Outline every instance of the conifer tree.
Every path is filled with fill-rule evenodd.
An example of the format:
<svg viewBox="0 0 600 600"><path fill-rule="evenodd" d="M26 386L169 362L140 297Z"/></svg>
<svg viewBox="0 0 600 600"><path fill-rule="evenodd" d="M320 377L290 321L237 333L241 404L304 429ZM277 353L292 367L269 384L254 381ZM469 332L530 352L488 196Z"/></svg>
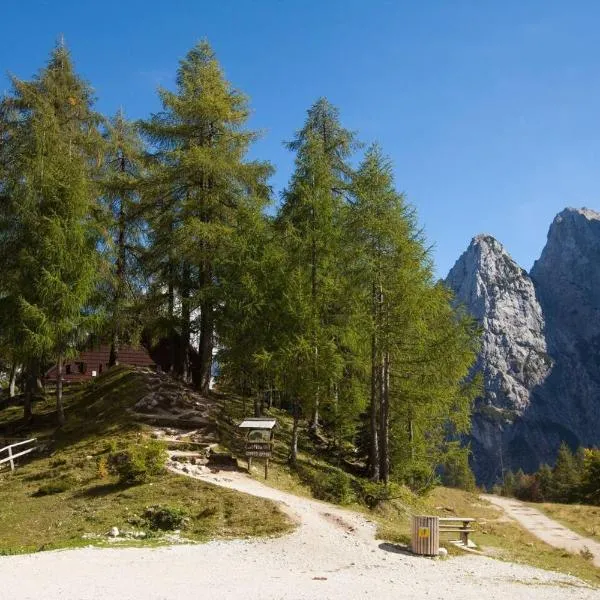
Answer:
<svg viewBox="0 0 600 600"><path fill-rule="evenodd" d="M243 129L249 115L247 98L228 84L209 44L201 41L181 62L177 74L177 91L159 90L164 110L141 124L142 130L157 151L155 164L150 179L161 196L162 208L158 223L151 224L155 231L166 222L171 231L169 242L178 265L169 264L168 268L178 273L168 285L177 286L180 305L180 326L183 378L190 378L188 350L193 326L192 313L199 307L199 387L204 394L209 390L215 330L215 309L222 301L219 285L219 265L223 255L230 251L229 245L236 213L243 205L251 205L266 194L266 180L272 170L267 163L246 160L249 145L258 137L256 133Z"/></svg>
<svg viewBox="0 0 600 600"><path fill-rule="evenodd" d="M0 254L7 259L7 270L12 278L9 297L5 301L10 305L19 342L19 352L27 366L30 382L35 380L45 362L56 359L58 366L56 392L58 423L63 424L62 383L64 358L75 351L75 344L90 322L88 302L94 289L97 270L96 231L90 218L96 195L93 173L100 146L98 130L99 116L93 112L91 89L75 74L68 50L61 44L52 52L47 66L30 82L13 78L13 92L4 101L4 112L10 114L12 134L7 145L14 158L4 184L7 202L4 206ZM26 416L31 414L30 399L33 391L31 383L26 390Z"/></svg>
<svg viewBox="0 0 600 600"><path fill-rule="evenodd" d="M303 274L308 291L310 321L305 323L301 334L304 340L312 338L313 354L313 374L311 378L315 383L311 400L310 429L315 431L319 424L319 411L323 398L332 392L328 387L337 385L331 380L321 385L317 381L317 374L323 359L318 340L323 339L328 344L339 337L335 330L337 325L336 302L342 289L339 279L341 273L342 213L352 171L347 162L356 145L353 134L341 126L337 109L322 97L309 109L306 122L288 147L296 153L296 167L289 186L284 193L284 200L278 217L295 275L294 282L301 286L299 279Z"/></svg>
<svg viewBox="0 0 600 600"><path fill-rule="evenodd" d="M354 248L351 271L357 298L358 315L370 340L369 469L372 480L388 482L394 462L398 478L406 478L420 470L419 480L434 480L436 466L442 463L442 454L449 448L446 435L449 422L457 428L456 435L463 433L468 420L470 396L462 384L474 359L473 331L469 319L461 318L450 306L451 297L443 287L433 285L429 257L416 225L414 214L407 206L402 195L395 190L391 166L378 147L373 145L368 151L354 179L353 203L348 212L348 228ZM390 447L391 421L395 422L393 443Z"/></svg>
<svg viewBox="0 0 600 600"><path fill-rule="evenodd" d="M142 260L145 225L141 209L140 186L144 148L135 126L126 120L123 112L119 111L106 125L105 134L106 147L101 176L102 197L104 210L100 217L105 232L103 248L108 267L105 287L107 314L110 330L110 349L109 366L119 365L119 348L124 339L129 342L137 337L141 324L134 313L136 302L139 298L143 284L141 258Z"/></svg>
<svg viewBox="0 0 600 600"><path fill-rule="evenodd" d="M560 502L572 502L578 499L578 489L581 483L581 467L566 442L563 442L558 450L557 459L553 471L553 500Z"/></svg>

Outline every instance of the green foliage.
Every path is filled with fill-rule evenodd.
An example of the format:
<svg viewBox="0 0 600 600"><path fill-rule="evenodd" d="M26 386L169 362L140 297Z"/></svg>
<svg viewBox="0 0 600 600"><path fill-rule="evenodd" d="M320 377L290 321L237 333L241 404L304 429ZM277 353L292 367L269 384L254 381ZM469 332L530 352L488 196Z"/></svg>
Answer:
<svg viewBox="0 0 600 600"><path fill-rule="evenodd" d="M0 286L0 349L6 362L25 365L30 396L38 375L52 362L72 355L96 333L111 341L111 364L118 362L119 346L141 339L166 341L171 371L208 393L214 341L220 340L221 381L257 398L274 389L294 416L290 458L296 462L298 441L307 425L313 439L325 441L329 453L359 469L365 464L372 479L407 484L422 492L436 484L441 464L448 480L467 488L473 486L464 450L457 443L469 429L471 405L480 383L469 375L477 350L477 332L472 320L453 304L451 293L434 280L431 258L414 212L396 186L390 162L376 145L360 156L355 134L343 127L337 109L322 97L308 109L306 120L287 147L295 154L295 167L276 216L264 215L272 194L267 181L273 170L267 162L247 158L257 133L246 129L250 111L247 97L228 82L209 44L201 41L178 65L174 89L159 89L161 111L134 125L121 113L106 122L93 111L91 88L76 75L65 47L55 48L46 67L30 83L13 79L13 90L0 104L0 255L4 261ZM123 483L140 483L162 467L159 452L132 447L120 450L114 448L97 464L100 477L111 469ZM346 501L356 494L341 471L313 476L318 494ZM62 422L61 391L57 385L58 415ZM199 341L197 354L189 349L195 335Z"/></svg>
<svg viewBox="0 0 600 600"><path fill-rule="evenodd" d="M248 100L225 79L221 68L208 42L201 42L189 52L178 68L175 91L159 89L163 110L140 124L142 132L154 150L145 184L150 227L149 238L148 264L157 284L154 296L159 302L159 310L171 336L176 333L181 341L177 368L185 380L190 378L189 346L192 329L199 330L199 364L195 379L204 392L208 392L215 325L214 312L224 302L223 291L232 288L223 284L222 278L233 275L231 270L222 268L238 251L240 242L239 230L246 218L260 213L268 198L267 177L272 173L269 163L246 159L250 145L258 138L256 133L243 129L249 115ZM200 322L192 322L192 312L200 307ZM181 307L178 315L173 300L177 292ZM163 290L167 287L166 306Z"/></svg>
<svg viewBox="0 0 600 600"><path fill-rule="evenodd" d="M475 491L476 487L476 483L474 475L469 464L469 459L470 449L461 447L455 443L452 448L448 451L441 469L441 478L442 484L449 487L453 487L469 491Z"/></svg>
<svg viewBox="0 0 600 600"><path fill-rule="evenodd" d="M297 471L302 481L310 488L312 493L315 498L329 502L340 504L349 504L356 500L356 497L351 476L341 470L332 468L328 470L313 468L309 466L298 466Z"/></svg>
<svg viewBox="0 0 600 600"><path fill-rule="evenodd" d="M102 145L97 129L100 118L92 109L92 90L75 74L68 50L59 45L51 54L48 64L32 81L12 80L12 93L4 98L1 108L3 137L0 155L3 199L0 208L0 253L3 263L1 314L8 319L3 328L11 341L12 355L25 363L29 371L38 370L45 361L64 357L74 352L82 331L93 329L95 321L88 308L98 274L97 234L92 217L96 194L94 158ZM63 420L60 388L56 391L59 422Z"/></svg>
<svg viewBox="0 0 600 600"><path fill-rule="evenodd" d="M165 446L157 440L149 440L142 443L132 444L122 451L111 452L108 456L108 468L110 473L118 476L120 484L131 485L143 483L147 481L152 477L159 475L164 472L168 456Z"/></svg>
<svg viewBox="0 0 600 600"><path fill-rule="evenodd" d="M152 530L171 531L184 528L189 521L186 510L170 506L156 505L146 509L143 515L143 520L147 526Z"/></svg>
<svg viewBox="0 0 600 600"><path fill-rule="evenodd" d="M553 469L546 464L541 465L537 472L527 476L521 469L515 476L511 471L505 475L502 493L508 496L514 496L523 500L537 502L582 503L600 505L600 449L580 449L574 455L567 444L563 442L559 449L556 462Z"/></svg>

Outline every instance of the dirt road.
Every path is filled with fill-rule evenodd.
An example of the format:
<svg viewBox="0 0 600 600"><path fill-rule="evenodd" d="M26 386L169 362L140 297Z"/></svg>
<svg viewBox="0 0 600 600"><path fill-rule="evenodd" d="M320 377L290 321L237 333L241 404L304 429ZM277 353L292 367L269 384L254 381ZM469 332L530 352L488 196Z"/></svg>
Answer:
<svg viewBox="0 0 600 600"><path fill-rule="evenodd" d="M587 548L594 556L593 563L600 568L600 543L576 533L550 518L540 511L516 499L492 495L481 496L505 511L507 515L519 522L522 526L546 543L555 547L564 549L573 553L578 553Z"/></svg>
<svg viewBox="0 0 600 600"><path fill-rule="evenodd" d="M599 592L574 578L533 568L470 555L441 561L415 557L394 546L375 539L375 527L363 516L334 506L274 490L238 472L210 473L194 467L189 474L208 482L280 502L282 507L299 525L293 533L281 538L226 541L158 548L101 549L93 548L0 558L0 600L101 600L118 598L122 600L245 600L249 598L303 600L387 600L392 598L481 600L488 597L497 600L598 600Z"/></svg>

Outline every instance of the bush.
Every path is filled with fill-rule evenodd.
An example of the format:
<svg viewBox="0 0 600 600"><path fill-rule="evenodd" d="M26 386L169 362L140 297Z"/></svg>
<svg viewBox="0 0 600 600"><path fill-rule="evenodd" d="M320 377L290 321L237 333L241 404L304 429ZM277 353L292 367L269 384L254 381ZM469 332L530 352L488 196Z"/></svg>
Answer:
<svg viewBox="0 0 600 600"><path fill-rule="evenodd" d="M143 483L149 480L153 476L159 475L164 471L168 456L165 446L160 442L156 440L148 440L146 443L131 445L121 451L109 453L107 463L109 472L118 476L120 483L130 485Z"/></svg>
<svg viewBox="0 0 600 600"><path fill-rule="evenodd" d="M108 461L106 456L100 456L97 461L97 476L101 479L105 479L109 474Z"/></svg>
<svg viewBox="0 0 600 600"><path fill-rule="evenodd" d="M144 520L146 524L150 529L154 530L171 531L184 528L188 521L187 514L184 510L172 507L158 505L147 508L144 514Z"/></svg>
<svg viewBox="0 0 600 600"><path fill-rule="evenodd" d="M349 504L355 500L355 496L352 485L352 478L343 471L334 469L325 471L310 468L300 467L298 471L301 478L310 488L315 498L334 503L341 504Z"/></svg>
<svg viewBox="0 0 600 600"><path fill-rule="evenodd" d="M360 487L360 496L362 501L371 509L376 508L380 503L390 499L389 489L383 483L365 482Z"/></svg>

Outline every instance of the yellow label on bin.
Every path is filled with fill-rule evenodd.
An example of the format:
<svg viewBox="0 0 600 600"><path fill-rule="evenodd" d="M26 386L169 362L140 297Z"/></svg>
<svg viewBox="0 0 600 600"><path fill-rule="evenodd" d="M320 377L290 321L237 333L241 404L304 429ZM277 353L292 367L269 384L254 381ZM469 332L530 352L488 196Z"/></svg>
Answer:
<svg viewBox="0 0 600 600"><path fill-rule="evenodd" d="M428 527L419 527L418 530L418 537L421 538L429 538L430 536L430 528Z"/></svg>

